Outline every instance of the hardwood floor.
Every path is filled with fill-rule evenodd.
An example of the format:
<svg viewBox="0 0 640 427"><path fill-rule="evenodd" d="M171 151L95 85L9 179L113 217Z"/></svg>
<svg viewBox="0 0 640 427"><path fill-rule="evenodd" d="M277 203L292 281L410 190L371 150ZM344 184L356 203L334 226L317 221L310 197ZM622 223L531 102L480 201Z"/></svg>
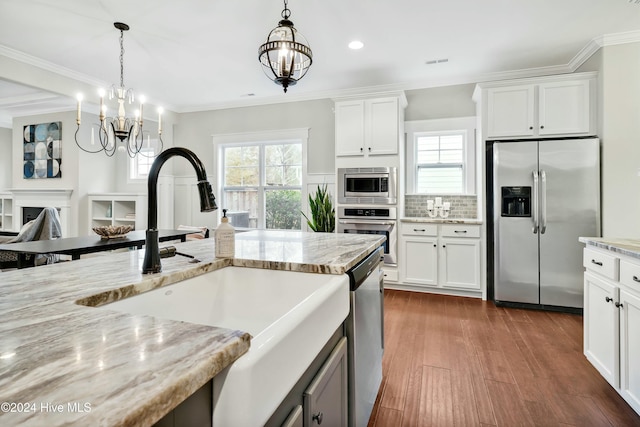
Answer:
<svg viewBox="0 0 640 427"><path fill-rule="evenodd" d="M399 291L385 290L385 351L383 361L383 380L368 427L425 426L640 426L640 418L586 360L582 352L582 316L542 311L500 308L491 303L476 299Z"/></svg>

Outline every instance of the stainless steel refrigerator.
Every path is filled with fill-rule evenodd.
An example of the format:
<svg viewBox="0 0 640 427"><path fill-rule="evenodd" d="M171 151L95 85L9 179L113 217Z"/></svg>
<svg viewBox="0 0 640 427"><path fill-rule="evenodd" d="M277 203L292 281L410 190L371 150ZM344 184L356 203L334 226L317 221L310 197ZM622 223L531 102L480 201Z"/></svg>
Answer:
<svg viewBox="0 0 640 427"><path fill-rule="evenodd" d="M542 307L582 308L583 302L582 244L577 241L579 236L600 236L600 179L599 140L595 138L582 139L499 142L493 143L489 158L493 174L489 181L492 186L489 233L493 232L493 271L489 273L493 282L493 297L496 303L533 304Z"/></svg>

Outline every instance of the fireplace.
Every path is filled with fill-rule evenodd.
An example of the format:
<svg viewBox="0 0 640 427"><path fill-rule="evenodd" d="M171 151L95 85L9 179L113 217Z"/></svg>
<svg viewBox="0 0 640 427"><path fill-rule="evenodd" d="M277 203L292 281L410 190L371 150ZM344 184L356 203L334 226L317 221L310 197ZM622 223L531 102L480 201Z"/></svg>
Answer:
<svg viewBox="0 0 640 427"><path fill-rule="evenodd" d="M24 225L28 222L36 218L44 209L44 207L22 207L22 225ZM57 207L56 206L56 211L57 209L59 216L61 213L61 208Z"/></svg>
<svg viewBox="0 0 640 427"><path fill-rule="evenodd" d="M14 204L13 202L14 227L19 227L37 216L44 207L53 207L57 209L59 214L63 237L72 237L76 235L77 231L70 228L73 223L71 208L71 195L74 190L68 189L9 189L13 195Z"/></svg>

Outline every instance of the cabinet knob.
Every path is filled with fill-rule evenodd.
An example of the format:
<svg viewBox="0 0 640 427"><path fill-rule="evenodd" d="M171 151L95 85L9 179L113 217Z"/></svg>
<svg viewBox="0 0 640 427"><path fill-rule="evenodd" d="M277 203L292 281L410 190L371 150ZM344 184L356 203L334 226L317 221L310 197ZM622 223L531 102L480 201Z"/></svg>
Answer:
<svg viewBox="0 0 640 427"><path fill-rule="evenodd" d="M433 244L433 247L437 247L437 245L435 244Z"/></svg>
<svg viewBox="0 0 640 427"><path fill-rule="evenodd" d="M323 418L323 414L324 413L320 412L317 414L312 415L312 421L316 421L319 426L322 422Z"/></svg>
<svg viewBox="0 0 640 427"><path fill-rule="evenodd" d="M533 130L533 126L529 126L529 130Z"/></svg>
<svg viewBox="0 0 640 427"><path fill-rule="evenodd" d="M361 147L360 146L360 151L363 152L363 148Z"/></svg>
<svg viewBox="0 0 640 427"><path fill-rule="evenodd" d="M606 302L610 302L613 301L613 298L611 298L607 296L608 297L605 297Z"/></svg>
<svg viewBox="0 0 640 427"><path fill-rule="evenodd" d="M444 245L441 247L446 248L446 245L442 244Z"/></svg>
<svg viewBox="0 0 640 427"><path fill-rule="evenodd" d="M638 282L640 282L640 280L637 276L633 276L633 281Z"/></svg>
<svg viewBox="0 0 640 427"><path fill-rule="evenodd" d="M368 147L368 151L371 152L371 147Z"/></svg>
<svg viewBox="0 0 640 427"><path fill-rule="evenodd" d="M617 303L616 301L615 306L619 308L623 308L623 304L618 302Z"/></svg>
<svg viewBox="0 0 640 427"><path fill-rule="evenodd" d="M544 129L544 125L541 125L540 128L543 129Z"/></svg>

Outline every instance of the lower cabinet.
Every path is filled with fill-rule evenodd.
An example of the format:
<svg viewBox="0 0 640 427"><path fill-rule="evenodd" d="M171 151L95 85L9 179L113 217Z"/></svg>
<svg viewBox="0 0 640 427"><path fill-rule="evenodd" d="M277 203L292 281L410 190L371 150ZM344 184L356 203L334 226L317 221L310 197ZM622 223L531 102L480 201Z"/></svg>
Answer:
<svg viewBox="0 0 640 427"><path fill-rule="evenodd" d="M619 387L619 310L613 303L618 301L618 288L616 284L586 271L584 278L584 314L583 318L584 326L584 353L587 358L607 381L614 387Z"/></svg>
<svg viewBox="0 0 640 427"><path fill-rule="evenodd" d="M348 427L348 374L347 351L347 340L341 327L332 337L309 367L301 377L265 425L267 427L310 427L315 426Z"/></svg>
<svg viewBox="0 0 640 427"><path fill-rule="evenodd" d="M620 393L625 400L633 407L636 412L640 413L640 297L632 294L622 289L619 296L620 306Z"/></svg>
<svg viewBox="0 0 640 427"><path fill-rule="evenodd" d="M636 412L640 414L640 260L620 257L608 251L585 248L584 253L584 266L586 270L584 276L584 353L588 360Z"/></svg>
<svg viewBox="0 0 640 427"><path fill-rule="evenodd" d="M305 392L303 409L304 415L304 426L320 425L324 423L329 426L347 427L348 412L347 383L348 376L347 369L347 338L342 338L310 385Z"/></svg>
<svg viewBox="0 0 640 427"><path fill-rule="evenodd" d="M477 291L481 290L480 261L480 225L462 225L406 222L401 224L400 252L401 268L401 273L400 281L405 284L444 289Z"/></svg>

